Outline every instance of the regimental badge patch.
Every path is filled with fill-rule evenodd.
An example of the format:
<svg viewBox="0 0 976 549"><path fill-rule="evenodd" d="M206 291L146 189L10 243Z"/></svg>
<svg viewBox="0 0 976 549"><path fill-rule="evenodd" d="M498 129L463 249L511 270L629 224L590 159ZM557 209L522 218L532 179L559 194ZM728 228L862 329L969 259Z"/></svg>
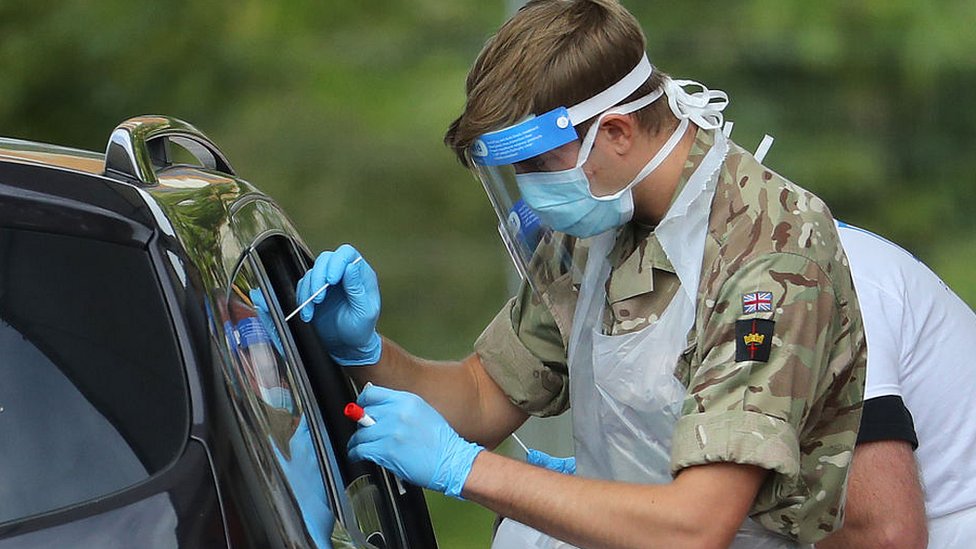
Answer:
<svg viewBox="0 0 976 549"><path fill-rule="evenodd" d="M751 361L768 362L772 344L774 321L763 319L744 319L736 321L735 329L736 337L736 362Z"/></svg>
<svg viewBox="0 0 976 549"><path fill-rule="evenodd" d="M771 312L773 296L772 292L760 292L742 294L743 314L753 314L759 312Z"/></svg>

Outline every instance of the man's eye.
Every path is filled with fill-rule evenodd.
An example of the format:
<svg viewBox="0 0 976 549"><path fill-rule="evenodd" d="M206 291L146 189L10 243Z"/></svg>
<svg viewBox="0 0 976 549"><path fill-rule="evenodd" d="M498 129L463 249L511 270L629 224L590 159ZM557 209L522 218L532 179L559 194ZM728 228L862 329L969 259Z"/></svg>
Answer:
<svg viewBox="0 0 976 549"><path fill-rule="evenodd" d="M516 166L516 171L519 173L543 172L548 171L549 164L546 159L539 157L535 157L518 162Z"/></svg>

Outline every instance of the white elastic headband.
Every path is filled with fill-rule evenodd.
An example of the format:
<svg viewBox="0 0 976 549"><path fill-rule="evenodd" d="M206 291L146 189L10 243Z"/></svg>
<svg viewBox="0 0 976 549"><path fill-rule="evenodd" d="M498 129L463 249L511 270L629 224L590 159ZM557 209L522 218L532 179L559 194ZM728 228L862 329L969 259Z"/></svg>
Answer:
<svg viewBox="0 0 976 549"><path fill-rule="evenodd" d="M623 189L611 195L598 197L591 194L596 200L609 200L616 199L657 169L675 148L691 121L703 129L709 130L722 127L724 119L722 112L729 104L728 94L720 90L711 90L700 83L689 80L673 80L666 78L661 87L642 97L628 103L604 110L590 127L582 141L581 148L575 167L579 168L586 162L592 149L600 124L605 117L612 114L629 114L648 106L663 95L667 96L670 108L680 122L678 126L665 143L630 183ZM702 89L692 94L684 90L683 86L696 86Z"/></svg>
<svg viewBox="0 0 976 549"><path fill-rule="evenodd" d="M575 126L600 114L618 104L633 93L650 78L653 72L653 68L645 53L634 69L616 83L600 93L567 109L572 126Z"/></svg>
<svg viewBox="0 0 976 549"><path fill-rule="evenodd" d="M676 117L682 122L689 121L706 130L715 129L722 126L724 119L722 112L730 103L726 92L719 90L711 90L699 82L688 80L673 80L666 77L662 86L648 94L631 102L601 111L600 116L595 123L591 125L581 144L581 152L576 165L581 167L588 158L600 124L605 116L612 114L628 114L646 107L664 95L668 98L669 106ZM697 86L702 90L692 93L683 90L684 86Z"/></svg>

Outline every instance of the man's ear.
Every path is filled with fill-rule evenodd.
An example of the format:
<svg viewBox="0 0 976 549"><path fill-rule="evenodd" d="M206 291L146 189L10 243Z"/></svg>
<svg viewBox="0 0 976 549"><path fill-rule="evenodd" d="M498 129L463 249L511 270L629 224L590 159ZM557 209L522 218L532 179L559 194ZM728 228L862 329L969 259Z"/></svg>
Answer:
<svg viewBox="0 0 976 549"><path fill-rule="evenodd" d="M600 124L600 132L604 134L606 141L614 152L619 155L626 154L633 146L635 135L638 130L635 118L631 115L615 114L611 114L604 117Z"/></svg>

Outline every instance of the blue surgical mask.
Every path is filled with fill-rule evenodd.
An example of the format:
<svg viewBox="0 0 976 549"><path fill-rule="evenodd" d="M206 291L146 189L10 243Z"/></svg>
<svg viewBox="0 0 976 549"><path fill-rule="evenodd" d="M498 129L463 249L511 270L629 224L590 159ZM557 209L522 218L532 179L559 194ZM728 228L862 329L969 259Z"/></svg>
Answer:
<svg viewBox="0 0 976 549"><path fill-rule="evenodd" d="M542 222L556 230L570 235L583 238L593 236L627 223L633 217L633 201L630 189L606 199L597 198L592 195L588 178L581 166L561 171L524 173L515 175L517 184L525 202L538 215Z"/></svg>

